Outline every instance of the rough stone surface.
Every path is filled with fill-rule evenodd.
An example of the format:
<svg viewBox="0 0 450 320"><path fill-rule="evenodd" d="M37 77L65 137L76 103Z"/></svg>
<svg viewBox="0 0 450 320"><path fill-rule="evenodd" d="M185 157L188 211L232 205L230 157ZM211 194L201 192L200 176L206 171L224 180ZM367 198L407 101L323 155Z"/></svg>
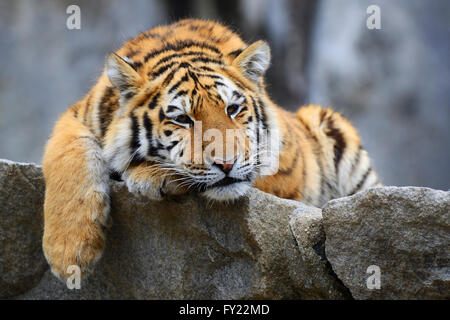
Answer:
<svg viewBox="0 0 450 320"><path fill-rule="evenodd" d="M359 299L450 299L450 192L414 187L386 187L372 189L349 197L330 201L323 209L323 222L326 235L326 255L337 275L350 290L354 298ZM381 289L368 290L366 280L374 273L366 274L367 268L372 265L379 266L381 274Z"/></svg>
<svg viewBox="0 0 450 320"><path fill-rule="evenodd" d="M294 201L281 199L254 189L244 198L232 204L209 203L195 194L154 202L129 193L123 183L112 182L112 210L113 226L108 230L106 249L92 276L82 281L80 290L71 290L50 273L41 248L44 183L39 166L0 160L0 298L29 299L352 299L450 299L450 192L410 187L401 188L391 187L376 188L348 197L331 201L322 210ZM381 289L369 290L366 285L367 268L372 265L380 266L381 273Z"/></svg>
<svg viewBox="0 0 450 320"><path fill-rule="evenodd" d="M249 196L231 205L210 203L195 195L188 195L160 202L152 202L129 193L123 183L113 183L112 189L113 227L108 231L106 249L104 255L92 276L81 283L81 290L70 290L49 272L42 277L46 267L41 248L41 220L43 184L39 169L30 165L24 166L36 174L31 182L22 177L21 165L3 162L2 167L4 171L12 173L2 180L7 181L8 193L13 201L2 199L0 207L5 208L4 200L8 210L2 210L2 216L18 212L17 208L26 207L28 215L26 221L22 221L17 217L5 226L10 229L11 237L30 233L28 225L33 225L34 237L19 246L12 242L9 250L3 253L1 267L21 275L28 265L34 283L41 280L34 288L15 298L30 299L231 299L288 299L349 298L338 280L325 274L318 285L306 285L310 280L323 277L316 272L331 272L326 270L307 266L310 260L301 258L302 251L315 255L313 247L316 243L304 238L300 243L291 232L290 218L294 210L314 210L297 202L277 198L255 189L250 192ZM6 259L17 256L18 252L24 252L12 264ZM15 293L20 292L9 292L9 298ZM30 197L37 201L29 202ZM8 273L3 277L10 279Z"/></svg>
<svg viewBox="0 0 450 320"><path fill-rule="evenodd" d="M48 267L41 250L43 194L45 189L40 168L31 164L23 164L0 160L0 298L10 297L22 293L31 288L38 282Z"/></svg>
<svg viewBox="0 0 450 320"><path fill-rule="evenodd" d="M296 269L296 273L290 276L304 287L325 294L315 298L327 299L334 298L339 299L352 297L348 290L340 281L335 282L336 276L333 272L331 266L325 256L325 234L322 223L322 213L321 209L302 204L299 208L295 210L290 219L290 224L292 232L296 239L299 249L302 263L298 265L304 269ZM308 277L303 276L308 273Z"/></svg>
<svg viewBox="0 0 450 320"><path fill-rule="evenodd" d="M82 289L70 291L48 272L38 286L20 298L31 299L51 298L78 299L247 299L264 298L268 299L295 298L343 298L337 280L332 278L325 280L326 286L306 288L302 286L312 274L304 273L299 274L298 270L309 270L301 259L297 245L289 226L289 217L298 206L296 202L279 199L254 189L249 197L230 206L210 204L195 196L185 196L170 202L148 202L130 195L123 185L117 184L113 186L113 214L114 224L109 233L105 254L92 277L82 283Z"/></svg>

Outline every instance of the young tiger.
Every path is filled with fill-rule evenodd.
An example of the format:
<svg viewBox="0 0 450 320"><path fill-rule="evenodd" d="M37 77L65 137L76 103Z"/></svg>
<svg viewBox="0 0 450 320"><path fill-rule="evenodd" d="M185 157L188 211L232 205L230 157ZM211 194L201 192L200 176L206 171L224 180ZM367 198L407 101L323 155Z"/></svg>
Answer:
<svg viewBox="0 0 450 320"><path fill-rule="evenodd" d="M165 194L175 194L195 190L208 199L233 200L243 196L251 186L283 198L299 200L319 207L332 198L345 196L379 184L377 176L355 130L349 122L333 111L316 106L303 107L295 114L283 110L272 101L266 92L263 76L270 63L270 49L266 42L260 40L249 46L237 35L222 25L215 22L189 19L167 26L161 26L142 33L127 42L117 52L107 56L105 69L98 81L84 98L72 106L60 117L47 144L43 160L43 168L46 184L44 212L45 216L43 250L54 274L65 279L68 265L78 265L84 275L99 258L103 250L105 237L102 228L108 224L109 200L109 180L111 174L124 180L129 190L155 200L162 200ZM200 162L191 161L195 155L195 129L200 122L200 134L214 129L225 137L227 130L241 130L245 134L240 144L225 138L224 146L233 154L218 155L213 151ZM260 155L277 145L279 153L268 153L269 163L278 163L278 170L263 176ZM201 139L199 151L204 152L209 142ZM271 139L263 138L266 131Z"/></svg>

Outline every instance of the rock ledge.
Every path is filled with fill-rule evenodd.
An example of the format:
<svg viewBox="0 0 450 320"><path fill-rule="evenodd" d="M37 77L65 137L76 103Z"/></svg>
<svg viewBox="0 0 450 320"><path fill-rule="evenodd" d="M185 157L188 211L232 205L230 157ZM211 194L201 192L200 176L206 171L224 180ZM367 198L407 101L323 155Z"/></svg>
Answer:
<svg viewBox="0 0 450 320"><path fill-rule="evenodd" d="M352 196L331 201L322 210L289 200L281 199L254 189L244 198L231 205L207 202L195 195L188 195L160 202L147 201L128 192L122 183L112 183L112 216L114 223L109 231L105 253L91 277L83 281L81 290L70 290L50 273L41 250L43 196L45 188L40 167L32 164L23 164L0 159L0 298L31 299L349 299L450 299L449 245L450 241L450 193L424 188L402 188L388 187L372 189ZM381 274L381 288L371 290L367 288L367 268L370 264L379 266Z"/></svg>

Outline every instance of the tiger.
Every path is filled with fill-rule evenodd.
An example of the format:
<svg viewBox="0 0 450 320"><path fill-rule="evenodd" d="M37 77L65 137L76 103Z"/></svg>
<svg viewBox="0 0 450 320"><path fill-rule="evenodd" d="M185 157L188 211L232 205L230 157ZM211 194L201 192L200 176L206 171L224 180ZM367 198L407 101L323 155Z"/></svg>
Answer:
<svg viewBox="0 0 450 320"><path fill-rule="evenodd" d="M264 77L272 58L267 41L260 40L248 45L232 30L219 22L194 19L184 19L170 25L159 26L141 33L107 56L104 69L97 82L83 98L68 108L57 121L46 145L42 162L45 183L43 251L53 274L62 280L67 278L67 267L77 265L83 277L91 273L105 246L105 230L110 224L110 184L113 179L123 181L130 192L155 201L160 201L174 195L196 192L207 201L233 201L242 197L253 187L281 198L300 201L319 207L331 199L346 196L380 184L356 130L349 121L333 110L316 105L304 106L294 113L281 108L268 96ZM202 154L213 140L201 136L211 130L224 136L224 144L193 162L197 150ZM225 135L230 129L240 133L230 139ZM201 141L192 138L198 131Z"/></svg>

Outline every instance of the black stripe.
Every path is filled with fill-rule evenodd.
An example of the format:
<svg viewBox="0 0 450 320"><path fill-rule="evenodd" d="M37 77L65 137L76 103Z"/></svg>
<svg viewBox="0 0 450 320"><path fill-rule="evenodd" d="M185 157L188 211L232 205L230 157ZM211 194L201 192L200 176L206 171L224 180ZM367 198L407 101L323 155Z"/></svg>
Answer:
<svg viewBox="0 0 450 320"><path fill-rule="evenodd" d="M302 189L303 190L299 191L303 199L306 189L306 177L307 173L306 168L306 161L305 156L302 156ZM305 199L309 202L311 202L310 200L310 196L307 197L309 198Z"/></svg>
<svg viewBox="0 0 450 320"><path fill-rule="evenodd" d="M127 92L124 97L126 99L131 99L135 94L135 92Z"/></svg>
<svg viewBox="0 0 450 320"><path fill-rule="evenodd" d="M328 127L329 131L325 133L327 134L326 135L334 140L334 160L336 176L338 174L339 164L346 147L346 143L342 134L339 129L334 126L334 119L330 118L332 119L328 119Z"/></svg>
<svg viewBox="0 0 450 320"><path fill-rule="evenodd" d="M176 110L180 110L177 106L171 105L170 104L167 108L167 113L168 113L172 112Z"/></svg>
<svg viewBox="0 0 450 320"><path fill-rule="evenodd" d="M228 56L232 56L236 57L240 55L243 51L243 49L238 49L233 51L229 53L228 52Z"/></svg>
<svg viewBox="0 0 450 320"><path fill-rule="evenodd" d="M182 78L169 89L168 93L170 94L178 88L183 82L187 82L189 79L187 74L185 74Z"/></svg>
<svg viewBox="0 0 450 320"><path fill-rule="evenodd" d="M150 72L148 75L153 78L156 78L162 74L174 65L177 64L174 62L172 62L168 64L159 68L159 69L153 72Z"/></svg>
<svg viewBox="0 0 450 320"><path fill-rule="evenodd" d="M192 104L193 108L192 106L192 112L195 114L199 109L203 102L203 96L199 95L198 94L196 102Z"/></svg>
<svg viewBox="0 0 450 320"><path fill-rule="evenodd" d="M256 103L256 102L252 96L251 98L253 107L255 114L256 119L258 126L261 122L261 118L258 107Z"/></svg>
<svg viewBox="0 0 450 320"><path fill-rule="evenodd" d="M297 117L299 118L297 118L306 131L307 131L308 135L312 136L316 141L317 141L317 140L316 136L312 133L310 128L308 124L304 122L303 118Z"/></svg>
<svg viewBox="0 0 450 320"><path fill-rule="evenodd" d="M242 97L242 94L239 92L235 90L232 92L233 96L237 96L235 97L240 98Z"/></svg>
<svg viewBox="0 0 450 320"><path fill-rule="evenodd" d="M189 94L188 93L188 91L184 90L182 90L178 92L177 93L174 97L174 99L178 98L180 96Z"/></svg>
<svg viewBox="0 0 450 320"><path fill-rule="evenodd" d="M173 79L175 74L178 70L179 69L173 69L167 76L164 80L163 82L163 86L167 86L172 80Z"/></svg>
<svg viewBox="0 0 450 320"><path fill-rule="evenodd" d="M201 69L205 71L213 72L215 71L211 68L207 66L200 66L200 70Z"/></svg>
<svg viewBox="0 0 450 320"><path fill-rule="evenodd" d="M369 167L359 182L349 195L352 195L359 191L366 181L368 177L372 170L372 167Z"/></svg>
<svg viewBox="0 0 450 320"><path fill-rule="evenodd" d="M268 127L267 122L267 118L266 114L265 109L266 108L262 101L259 98L258 103L260 107L261 113L261 121L263 125L263 129L267 129Z"/></svg>
<svg viewBox="0 0 450 320"><path fill-rule="evenodd" d="M261 121L259 111L257 107L256 102L253 97L251 97L252 105L255 113L256 121L256 127L257 133L256 131L257 145L256 151L257 153L257 157L256 161L259 166L259 154L260 136L260 125Z"/></svg>
<svg viewBox="0 0 450 320"><path fill-rule="evenodd" d="M188 70L188 73L191 78L192 78L196 85L199 84L201 87L201 83L199 81L197 75L196 77L196 73L195 73L190 70Z"/></svg>
<svg viewBox="0 0 450 320"><path fill-rule="evenodd" d="M106 87L106 89L103 96L102 97L101 102L100 100L100 105L105 105L108 101L114 94L114 88L112 87Z"/></svg>
<svg viewBox="0 0 450 320"><path fill-rule="evenodd" d="M146 137L149 145L147 153L150 156L158 156L157 150L152 146L153 139L153 135L152 130L153 126L151 121L149 117L147 112L145 112L143 120L145 129L146 131Z"/></svg>
<svg viewBox="0 0 450 320"><path fill-rule="evenodd" d="M306 141L311 147L313 151L312 154L319 168L320 186L320 192L319 194L322 199L325 188L325 184L328 188L329 196L335 189L330 184L328 180L324 179L323 170L324 172L323 165L321 160L323 154L321 145L318 140L316 136L311 130L308 124L304 120L303 118L299 117L297 118L301 125L300 127L296 122L295 125L301 132L306 132L306 136L314 141L306 140ZM306 162L304 156L303 159L303 180L305 184L306 174L305 168ZM307 201L311 202L311 198L309 196ZM303 188L305 189L305 185Z"/></svg>
<svg viewBox="0 0 450 320"><path fill-rule="evenodd" d="M161 39L162 37L162 35L154 33L153 32L155 31L149 31L151 30L147 31L146 31L140 34L140 36L141 36L145 38L156 38Z"/></svg>
<svg viewBox="0 0 450 320"><path fill-rule="evenodd" d="M122 174L114 170L110 172L110 179L117 181L123 181L122 178Z"/></svg>
<svg viewBox="0 0 450 320"><path fill-rule="evenodd" d="M85 124L87 123L87 119L90 107L91 107L91 102L92 94L90 94L86 102L86 104L83 117L83 123Z"/></svg>
<svg viewBox="0 0 450 320"><path fill-rule="evenodd" d="M319 201L326 198L323 197L325 188L325 183L328 187L328 191L330 192L334 189L330 185L328 181L326 181L323 173L324 171L323 165L321 160L323 159L323 150L321 144L318 139L316 135L311 131L309 126L300 118L300 122L306 130L309 137L314 141L310 141L308 138L306 141L310 146L313 151L311 155L314 159L314 162L318 164L319 170L320 184Z"/></svg>
<svg viewBox="0 0 450 320"><path fill-rule="evenodd" d="M132 133L131 146L130 144L131 150L132 155L141 145L139 138L139 134L140 130L137 118L133 113L130 115L131 121L131 129Z"/></svg>
<svg viewBox="0 0 450 320"><path fill-rule="evenodd" d="M179 143L179 140L174 140L176 141L172 141L171 144L172 145L170 145L166 148L169 152L170 151Z"/></svg>
<svg viewBox="0 0 450 320"><path fill-rule="evenodd" d="M148 90L146 90L145 95L145 96L140 99L138 105L137 103L136 107L141 107L152 97L154 92L148 92Z"/></svg>
<svg viewBox="0 0 450 320"><path fill-rule="evenodd" d="M315 161L317 164L319 169L319 173L318 175L320 179L320 184L319 182L320 187L319 196L319 200L320 202L323 198L324 200L324 185L325 183L324 170L320 155L318 155L316 151L312 152L312 156L313 156ZM319 145L318 147L319 151L321 147ZM312 146L311 146L313 149L314 150L316 149ZM320 154L322 154L321 150L320 152Z"/></svg>
<svg viewBox="0 0 450 320"><path fill-rule="evenodd" d="M223 61L217 59L213 59L206 57L198 57L190 60L194 63L196 62L211 63L222 65L223 63Z"/></svg>
<svg viewBox="0 0 450 320"><path fill-rule="evenodd" d="M197 31L199 27L200 26L194 25L190 25L189 28L191 31Z"/></svg>
<svg viewBox="0 0 450 320"><path fill-rule="evenodd" d="M112 120L112 114L113 110L114 102L111 104L110 100L114 95L115 93L113 87L107 87L100 101L98 109L98 116L100 124L100 126L101 136L104 137L109 126Z"/></svg>
<svg viewBox="0 0 450 320"><path fill-rule="evenodd" d="M142 65L142 62L133 62L128 64L133 67L132 68L137 71L138 69L142 67L143 63Z"/></svg>
<svg viewBox="0 0 450 320"><path fill-rule="evenodd" d="M299 192L297 189L292 193L290 194L283 198L294 200L295 199L299 196Z"/></svg>
<svg viewBox="0 0 450 320"><path fill-rule="evenodd" d="M220 55L221 54L220 50L216 47L204 42L200 42L189 40L178 40L173 43L166 44L163 48L159 49L153 50L147 54L144 58L144 60L146 63L149 59L154 57L162 53L170 50L177 51L190 47L197 47L210 50Z"/></svg>
<svg viewBox="0 0 450 320"><path fill-rule="evenodd" d="M321 124L324 120L326 115L327 115L327 111L326 109L322 109L320 112L320 122Z"/></svg>
<svg viewBox="0 0 450 320"><path fill-rule="evenodd" d="M187 52L177 53L171 54L165 57L160 59L159 61L155 63L154 68L158 67L159 65L168 61L174 58L177 58L189 56L206 57L210 57L210 55L204 52L200 51L189 51Z"/></svg>
<svg viewBox="0 0 450 320"><path fill-rule="evenodd" d="M152 123L149 117L147 112L145 112L144 117L144 126L146 130L146 137L149 143L150 145L153 137L152 132Z"/></svg>
<svg viewBox="0 0 450 320"><path fill-rule="evenodd" d="M165 117L165 116L164 112L162 107L161 106L159 113L159 119L161 123L164 119Z"/></svg>
<svg viewBox="0 0 450 320"><path fill-rule="evenodd" d="M209 78L222 80L224 78L218 75L212 74L200 73L196 73L196 76L199 77L204 77Z"/></svg>
<svg viewBox="0 0 450 320"><path fill-rule="evenodd" d="M141 52L140 50L132 50L127 53L129 54L126 54L126 57L130 58L130 59Z"/></svg>
<svg viewBox="0 0 450 320"><path fill-rule="evenodd" d="M354 173L360 161L361 157L362 149L363 151L362 145L360 145L358 150L356 156L353 161L352 164L349 175L351 177Z"/></svg>
<svg viewBox="0 0 450 320"><path fill-rule="evenodd" d="M182 68L187 68L185 69L192 68L197 69L195 68L190 64L187 62L182 62L182 64L181 62L179 66L180 70Z"/></svg>
<svg viewBox="0 0 450 320"><path fill-rule="evenodd" d="M160 97L160 93L158 93L160 92L156 93L154 97L151 100L148 106L149 109L151 110L155 108L157 106L159 97Z"/></svg>

